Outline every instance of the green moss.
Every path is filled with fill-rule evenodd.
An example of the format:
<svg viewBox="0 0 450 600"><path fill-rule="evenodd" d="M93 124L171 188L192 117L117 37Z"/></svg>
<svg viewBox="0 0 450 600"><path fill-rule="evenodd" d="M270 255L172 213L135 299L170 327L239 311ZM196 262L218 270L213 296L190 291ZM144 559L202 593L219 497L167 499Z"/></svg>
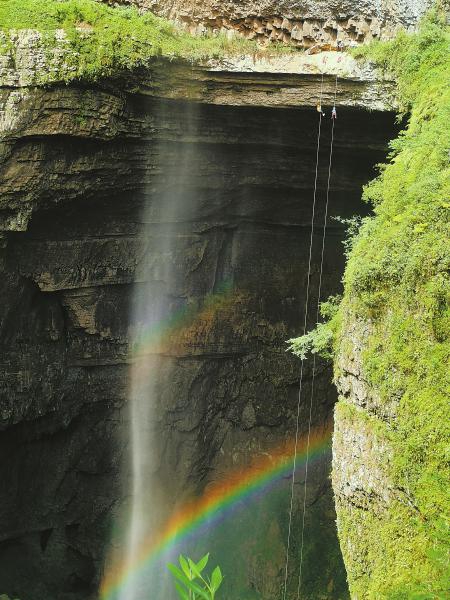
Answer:
<svg viewBox="0 0 450 600"><path fill-rule="evenodd" d="M349 401L342 398L336 406L336 416L339 421L345 421L354 428L356 424L357 428L363 427L370 431L375 441L378 437L381 440L389 440L391 436L389 427L386 422L382 421L375 416L371 414L361 407Z"/></svg>
<svg viewBox="0 0 450 600"><path fill-rule="evenodd" d="M406 128L392 144L388 163L380 166L380 175L365 188L364 198L374 206L374 216L363 220L346 245L347 257L342 301L330 320L290 346L301 356L308 351L335 354L335 378L340 376L339 368L354 352L351 334L356 323L366 323L369 331L361 358L363 376L370 390L390 415L394 408L396 416L386 423L341 399L336 410L337 419L354 427L360 425L374 440L382 436L392 450L392 460L388 462L388 478L395 493L389 506L378 514L374 506L370 511L338 504L339 532L352 595L361 599L444 598L448 585L450 502L448 493L450 425L448 415L450 347L449 272L450 268L449 237L450 185L449 153L450 143L450 34L443 15L437 9L424 20L417 34L400 33L395 40L359 48L354 54L370 60L393 75L397 81L402 116L408 115Z"/></svg>
<svg viewBox="0 0 450 600"><path fill-rule="evenodd" d="M379 43L360 52L396 76L403 111L408 114L407 127L393 143L389 163L380 167L380 176L366 187L363 197L374 205L374 217L364 221L352 243L344 278L345 292L339 311L340 327L335 338L338 353L346 355L348 342L344 335L356 321L367 320L372 328L361 359L364 376L382 402L397 405L396 418L390 424L390 443L394 454L389 476L399 494L381 520L369 512L339 507L340 532L352 593L359 598L444 598L443 571L446 565L432 554L440 524L450 519L448 488L449 469L448 454L450 435L448 408L450 350L449 337L450 256L449 247L450 172L448 151L450 146L449 30L437 12L424 21L418 34L402 33L391 43ZM401 501L401 493L411 500L413 507ZM439 543L448 547L448 539ZM351 552L344 548L351 542Z"/></svg>
<svg viewBox="0 0 450 600"><path fill-rule="evenodd" d="M42 43L50 54L55 47L62 47L68 50L65 54L65 67L60 73L46 74L45 81L60 79L70 80L78 78L90 80L117 74L130 69L148 65L153 58L159 56L197 60L204 58L218 58L226 55L259 53L263 51L256 43L239 38L229 40L224 36L212 36L194 37L178 30L167 21L148 12L140 14L136 8L124 7L113 8L93 0L0 0L0 31L8 34L0 45L0 54L12 50L7 38L12 30L32 29L41 33ZM67 46L55 37L55 31L63 29L67 39ZM280 52L280 47L272 46L267 52Z"/></svg>
<svg viewBox="0 0 450 600"><path fill-rule="evenodd" d="M371 497L369 511L367 504L357 508L346 503L338 504L338 524L342 551L350 578L352 595L357 598L422 599L444 598L447 587L446 564L447 554L445 546L448 541L448 527L443 520L434 521L432 529L409 497L406 490L395 487L395 475L390 468L390 460L381 460L378 449L383 446L394 447L396 432L386 423L349 402L341 400L337 406L336 415L342 429L351 428L372 441L372 451L368 450L363 458L367 470L379 474L381 470L386 478L386 491L389 490L390 500L387 506L381 498L377 503ZM344 440L337 440L338 445Z"/></svg>

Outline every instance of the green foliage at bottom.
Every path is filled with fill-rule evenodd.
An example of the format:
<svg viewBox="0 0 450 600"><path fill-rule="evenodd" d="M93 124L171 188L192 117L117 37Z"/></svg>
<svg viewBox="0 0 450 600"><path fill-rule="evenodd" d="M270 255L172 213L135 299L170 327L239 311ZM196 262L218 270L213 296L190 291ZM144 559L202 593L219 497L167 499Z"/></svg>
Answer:
<svg viewBox="0 0 450 600"><path fill-rule="evenodd" d="M183 600L215 600L216 594L222 583L223 579L220 567L216 566L209 577L203 573L208 563L209 559L209 554L205 554L196 564L193 560L182 555L179 556L179 567L170 563L169 562L168 567L175 579L175 586L180 599Z"/></svg>

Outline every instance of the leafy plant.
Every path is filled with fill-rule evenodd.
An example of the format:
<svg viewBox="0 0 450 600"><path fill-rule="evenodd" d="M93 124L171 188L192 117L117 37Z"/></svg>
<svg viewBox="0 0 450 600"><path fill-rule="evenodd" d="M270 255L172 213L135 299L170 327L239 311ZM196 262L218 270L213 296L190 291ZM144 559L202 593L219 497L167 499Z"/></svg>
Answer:
<svg viewBox="0 0 450 600"><path fill-rule="evenodd" d="M301 337L288 340L289 346L288 350L299 356L302 360L306 358L309 353L314 354L318 354L326 359L331 359L333 356L331 349L333 338L333 334L332 330L327 324L319 323L316 328Z"/></svg>
<svg viewBox="0 0 450 600"><path fill-rule="evenodd" d="M219 565L214 568L210 577L203 574L209 560L209 554L205 554L197 564L189 558L182 555L179 556L179 567L169 562L168 567L175 579L175 586L181 600L215 600L216 594L222 583L223 577Z"/></svg>
<svg viewBox="0 0 450 600"><path fill-rule="evenodd" d="M302 336L288 340L289 345L288 350L303 359L305 359L309 353L313 354L317 354L323 358L328 360L332 359L334 355L333 348L335 337L335 332L338 320L338 316L339 304L341 300L341 296L332 296L325 302L321 303L320 308L320 314L327 320L323 323L318 323L314 329Z"/></svg>

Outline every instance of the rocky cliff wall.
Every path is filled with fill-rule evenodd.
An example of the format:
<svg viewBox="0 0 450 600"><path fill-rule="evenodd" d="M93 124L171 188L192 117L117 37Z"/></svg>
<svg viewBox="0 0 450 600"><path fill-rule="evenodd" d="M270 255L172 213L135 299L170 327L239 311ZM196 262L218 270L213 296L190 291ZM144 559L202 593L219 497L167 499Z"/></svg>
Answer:
<svg viewBox="0 0 450 600"><path fill-rule="evenodd" d="M316 112L311 110L199 105L194 113L194 133L186 132L186 104L175 100L155 100L143 92L127 93L116 87L72 87L4 89L7 132L2 145L2 312L0 320L3 363L1 387L2 500L0 581L1 589L26 600L95 598L111 527L127 500L128 431L127 386L131 358L129 345L131 292L143 282L143 265L163 263L167 258L158 254L158 238L164 225L156 220L151 238L144 236L143 207L149 203L157 208L165 185L164 173L176 166L178 145L187 145L195 160L192 178L180 183L196 195L196 212L177 224L171 260L180 274L178 288L166 290L169 302L194 309L194 315L161 351L160 467L167 496L181 498L198 494L233 468L249 465L251 459L284 443L293 431L299 366L285 351L285 340L299 330L305 286L308 226L314 169ZM238 555L231 527L208 543L230 573L227 598L272 598L280 584L284 560L287 490L283 485L260 506L260 538L250 536ZM393 136L392 115L347 108L340 112L341 127L336 139L332 215L348 216L361 210L360 189L384 154L386 140ZM314 465L309 490L307 561L311 575L305 585L312 599L323 589L330 599L345 595L345 578L339 556L328 477L329 454ZM343 266L341 225L333 221L326 249L324 295L338 291ZM313 425L326 432L335 399L329 370L321 364ZM240 516L239 532L254 521L254 506ZM216 310L208 310L206 300L217 299ZM307 365L305 399L311 370ZM326 181L324 162L319 180ZM304 405L300 427L306 426Z"/></svg>
<svg viewBox="0 0 450 600"><path fill-rule="evenodd" d="M249 0L230 0L226 2L219 0L177 0L169 4L155 0L122 0L118 2L108 0L110 4L131 4L154 12L177 22L194 34L200 35L209 30L226 34L237 33L245 37L262 41L279 42L307 49L319 45L335 47L339 44L344 47L377 39L387 39L393 37L399 28L410 28L416 25L420 17L433 3L428 0L383 0L379 1L367 0L360 2L354 0L340 1L311 0L301 3L290 0L279 1L267 0L260 2Z"/></svg>
<svg viewBox="0 0 450 600"><path fill-rule="evenodd" d="M185 61L145 60L146 68L122 70L115 78L89 83L74 80L72 48L65 32L57 29L54 41L31 29L3 36L0 63L0 175L1 287L0 342L2 360L0 434L1 457L0 590L27 600L85 600L98 597L98 586L107 565L107 548L122 544L121 520L129 502L130 477L128 392L130 369L138 360L129 344L138 325L131 319L133 299L148 282L159 288L168 306L184 315L179 330L167 329L167 344L152 350L158 362L158 465L162 492L169 512L175 503L198 497L235 469L247 469L257 456L275 456L277 448L289 442L295 429L299 362L285 352L285 340L299 332L305 296L309 227L316 146L316 104L320 93L328 113L337 86L339 117L334 153L331 217L366 212L360 201L361 186L371 177L373 165L382 159L394 130L392 84L343 52L236 58L191 65ZM147 5L199 34L207 29L241 31L246 37L277 40L309 48L319 42L330 49L388 35L401 22L409 26L416 20L412 13L387 25L385 7L368 11L318 4L298 9L292 5L259 7L231 2L220 13L213 4L176 5L171 12L154 3ZM223 596L229 600L277 597L282 581L285 555L289 481L285 481L211 532L194 551L211 551L228 574ZM307 598L342 598L348 595L337 541L329 479L330 449L312 464L308 489L304 592ZM343 267L343 225L332 219L325 253L323 297L338 291ZM335 396L329 368L320 362L313 425L324 439L329 431ZM169 226L157 216L171 186L182 187L193 201L189 211ZM328 118L324 125L320 170L318 220L323 209L330 127ZM289 590L296 590L298 539L293 536ZM300 527L302 498L298 491L294 504L294 530ZM159 277L168 264L177 274L175 286ZM188 176L177 168L182 154L192 157ZM310 396L311 364L306 364L304 398ZM161 236L171 236L171 254L162 252ZM306 433L306 402L301 406L300 433ZM312 301L317 291L317 269L313 270ZM314 239L314 259L318 259L319 239ZM152 228L143 216L152 214Z"/></svg>
<svg viewBox="0 0 450 600"><path fill-rule="evenodd" d="M333 325L337 324L335 367L340 399L336 407L333 459L333 477L340 539L348 574L351 593L354 598L446 597L448 588L449 473L447 455L450 438L448 414L448 365L450 360L449 325L449 255L448 152L450 137L447 126L450 91L446 84L449 71L449 33L447 15L435 12L426 19L418 32L377 48L378 59L391 67L397 79L402 101L411 110L404 130L394 145L394 157L381 169L379 177L366 188L365 195L376 206L374 217L366 221L353 239L344 277L344 296Z"/></svg>

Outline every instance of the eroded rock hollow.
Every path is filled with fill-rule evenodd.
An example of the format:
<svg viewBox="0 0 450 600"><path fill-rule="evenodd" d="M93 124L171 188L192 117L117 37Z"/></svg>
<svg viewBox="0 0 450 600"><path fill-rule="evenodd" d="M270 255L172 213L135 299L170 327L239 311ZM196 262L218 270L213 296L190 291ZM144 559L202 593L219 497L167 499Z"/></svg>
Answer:
<svg viewBox="0 0 450 600"><path fill-rule="evenodd" d="M2 218L0 343L3 360L1 375L0 496L0 591L25 600L84 600L95 597L105 568L106 548L121 542L112 532L129 497L129 415L127 401L130 365L135 359L130 344L132 294L150 278L182 316L181 322L167 324L167 343L151 350L160 360L158 407L158 473L168 504L199 496L235 469L250 467L255 456L268 455L294 436L300 362L286 351L286 340L300 332L304 310L317 137L317 112L311 106L275 108L196 104L187 112L185 103L112 90L71 86L35 92L19 104L20 118L2 147ZM289 479L286 475L256 501L246 502L197 543L211 551L227 576L224 599L277 598L282 584L286 547ZM386 143L394 134L393 114L348 107L339 111L335 137L329 221L324 260L323 298L339 292L343 265L344 219L368 211L361 201L361 188L386 153ZM326 449L313 461L308 485L305 558L305 598L345 598L346 580L338 545L329 479L330 453ZM326 437L336 396L329 365L319 363L314 400L313 427ZM158 206L172 185L185 189L187 208L170 227L158 220ZM322 222L332 122L327 117L323 124L318 181L317 223ZM300 417L301 436L306 430L312 366L307 361ZM314 238L311 302L316 303L321 227ZM295 590L298 569L298 535L293 536L289 589ZM159 273L167 260L177 272L177 284L167 288ZM298 532L302 505L300 469L294 505L294 530ZM161 235L173 235L171 255L161 254ZM189 171L179 164L181 146L189 156ZM155 208L152 226L143 222L149 206Z"/></svg>

